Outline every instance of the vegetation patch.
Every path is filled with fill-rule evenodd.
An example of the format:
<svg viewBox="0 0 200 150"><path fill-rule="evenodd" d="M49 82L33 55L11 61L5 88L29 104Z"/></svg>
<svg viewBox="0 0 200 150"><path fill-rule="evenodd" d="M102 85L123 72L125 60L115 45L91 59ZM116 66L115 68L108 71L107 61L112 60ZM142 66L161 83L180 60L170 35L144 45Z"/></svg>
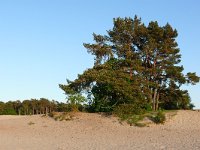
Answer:
<svg viewBox="0 0 200 150"><path fill-rule="evenodd" d="M31 121L27 124L30 125L34 125L35 123Z"/></svg>
<svg viewBox="0 0 200 150"><path fill-rule="evenodd" d="M57 112L53 112L49 114L49 117L53 118L55 121L65 121L63 120L67 121L75 119L75 117L73 113L71 112L72 113L68 112L69 113L65 112L61 112L63 113Z"/></svg>
<svg viewBox="0 0 200 150"><path fill-rule="evenodd" d="M164 124L168 118L169 119L170 119L177 114L176 113L175 111L166 111L168 112L160 111L151 111L149 112L145 112L147 113L137 115L135 114L125 114L117 115L119 118L120 122L126 121L129 125L133 126L134 124L134 126L143 127L148 126L153 123L160 124Z"/></svg>
<svg viewBox="0 0 200 150"><path fill-rule="evenodd" d="M164 124L165 120L166 122L166 117L164 113L162 111L158 111L155 116L151 116L152 121L157 124Z"/></svg>

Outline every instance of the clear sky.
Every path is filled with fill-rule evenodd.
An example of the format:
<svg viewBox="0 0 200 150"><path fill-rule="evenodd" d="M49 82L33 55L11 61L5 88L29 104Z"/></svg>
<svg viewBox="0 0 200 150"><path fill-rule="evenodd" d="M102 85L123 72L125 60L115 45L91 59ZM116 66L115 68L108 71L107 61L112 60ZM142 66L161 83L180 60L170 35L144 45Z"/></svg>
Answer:
<svg viewBox="0 0 200 150"><path fill-rule="evenodd" d="M168 22L178 30L179 35L177 39L182 56L182 65L184 65L185 72L194 71L200 76L200 53L199 49L200 39L199 37L200 33L200 1L196 0L168 0L164 1L158 0L102 0L100 1L90 0L18 0L1 0L0 3L0 101L17 100L23 100L33 98L39 98L43 97L65 102L65 96L58 86L59 83L65 84L66 78L73 80L86 69L93 66L93 58L83 46L83 43L89 43L93 42L92 33L102 34L106 34L106 30L112 29L113 23L113 18L120 17L133 17L137 15L142 18L142 21L146 24L151 21L158 21L159 25L164 25ZM200 84L193 86L184 86L183 89L188 89L194 104L200 108Z"/></svg>

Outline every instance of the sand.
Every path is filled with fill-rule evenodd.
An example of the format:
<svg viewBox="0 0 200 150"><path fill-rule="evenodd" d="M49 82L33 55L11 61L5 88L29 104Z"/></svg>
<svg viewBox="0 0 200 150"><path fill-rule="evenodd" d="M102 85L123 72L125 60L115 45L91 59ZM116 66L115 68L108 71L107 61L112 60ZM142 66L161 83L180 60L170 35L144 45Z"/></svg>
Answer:
<svg viewBox="0 0 200 150"><path fill-rule="evenodd" d="M98 114L93 114L81 113L76 116L78 117L71 121L56 121L49 117L33 116L0 116L0 150L77 150L81 149L86 150L200 150L200 112L194 111L178 111L177 115L170 119L163 125L152 125L149 127L137 127L124 124L120 124L116 117L105 117Z"/></svg>

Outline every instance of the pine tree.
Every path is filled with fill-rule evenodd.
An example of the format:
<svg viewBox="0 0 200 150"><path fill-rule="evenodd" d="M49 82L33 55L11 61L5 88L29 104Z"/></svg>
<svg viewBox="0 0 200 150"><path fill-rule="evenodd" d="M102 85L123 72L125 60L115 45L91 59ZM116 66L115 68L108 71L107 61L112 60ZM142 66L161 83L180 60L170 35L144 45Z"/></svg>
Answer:
<svg viewBox="0 0 200 150"><path fill-rule="evenodd" d="M113 29L107 31L108 35L101 35L93 34L95 44L90 44L88 43L84 45L88 52L95 56L93 68L87 70L74 81L70 82L66 85L59 85L61 89L63 89L69 95L71 91L78 92L82 92L90 90L94 98L93 103L94 108L98 111L111 111L116 105L125 104L133 104L145 108L145 105L152 105L152 110L158 110L160 98L167 94L172 95L172 92L166 92L170 87L171 83L177 86L177 90L183 97L184 92L180 90L180 85L187 83L195 84L199 81L199 77L194 73L189 73L185 75L182 73L184 69L183 66L179 66L181 59L180 51L177 43L175 39L178 35L177 31L171 27L168 23L164 26L159 26L156 21L150 22L146 27L136 15L135 18L118 18L114 19L114 25ZM185 101L188 103L191 101Z"/></svg>

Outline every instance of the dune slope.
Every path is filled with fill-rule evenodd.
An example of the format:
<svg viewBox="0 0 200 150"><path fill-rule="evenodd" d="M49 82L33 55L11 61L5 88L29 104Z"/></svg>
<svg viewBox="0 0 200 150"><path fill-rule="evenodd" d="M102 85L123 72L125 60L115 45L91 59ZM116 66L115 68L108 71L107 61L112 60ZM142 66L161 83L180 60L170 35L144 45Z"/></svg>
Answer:
<svg viewBox="0 0 200 150"><path fill-rule="evenodd" d="M178 111L177 115L163 125L155 125L148 127L141 128L119 123L116 117L104 117L98 114L91 114L81 113L72 121L55 121L51 118L38 116L0 116L0 149L5 150L56 150L87 149L108 150L127 149L134 150L132 149L145 150L184 150L193 149L200 150L200 112L192 111Z"/></svg>

